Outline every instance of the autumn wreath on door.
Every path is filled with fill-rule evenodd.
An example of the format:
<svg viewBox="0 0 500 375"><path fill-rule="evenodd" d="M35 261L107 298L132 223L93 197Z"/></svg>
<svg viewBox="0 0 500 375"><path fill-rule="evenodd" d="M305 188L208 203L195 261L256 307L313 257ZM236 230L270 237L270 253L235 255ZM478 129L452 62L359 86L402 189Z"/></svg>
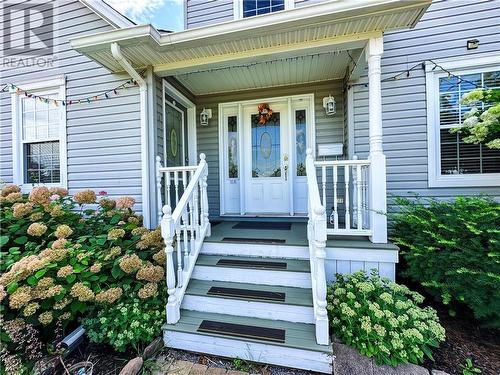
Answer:
<svg viewBox="0 0 500 375"><path fill-rule="evenodd" d="M259 124L263 125L267 123L271 118L273 114L273 111L267 103L263 103L258 105L259 120Z"/></svg>

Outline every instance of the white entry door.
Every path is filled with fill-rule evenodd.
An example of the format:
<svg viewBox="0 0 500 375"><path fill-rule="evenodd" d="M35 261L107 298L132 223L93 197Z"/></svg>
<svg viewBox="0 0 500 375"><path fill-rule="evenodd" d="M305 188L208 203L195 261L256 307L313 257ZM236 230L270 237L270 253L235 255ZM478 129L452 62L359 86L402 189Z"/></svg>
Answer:
<svg viewBox="0 0 500 375"><path fill-rule="evenodd" d="M288 214L290 210L290 193L288 165L289 161L290 137L290 127L286 103L269 103L273 113L270 119L264 123L259 123L259 116L256 112L256 105L251 105L243 107L243 146L245 191L244 195L245 203L245 213L250 214Z"/></svg>

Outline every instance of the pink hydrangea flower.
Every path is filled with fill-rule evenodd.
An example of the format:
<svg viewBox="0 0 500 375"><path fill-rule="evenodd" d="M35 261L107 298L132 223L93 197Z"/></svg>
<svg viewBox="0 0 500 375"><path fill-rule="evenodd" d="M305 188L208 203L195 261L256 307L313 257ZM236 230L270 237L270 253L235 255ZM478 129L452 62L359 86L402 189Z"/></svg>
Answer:
<svg viewBox="0 0 500 375"><path fill-rule="evenodd" d="M52 201L56 201L56 200L60 199L60 195L56 194L54 194L50 196L50 200Z"/></svg>
<svg viewBox="0 0 500 375"><path fill-rule="evenodd" d="M105 191L100 191L99 194L99 196L106 196L108 193Z"/></svg>

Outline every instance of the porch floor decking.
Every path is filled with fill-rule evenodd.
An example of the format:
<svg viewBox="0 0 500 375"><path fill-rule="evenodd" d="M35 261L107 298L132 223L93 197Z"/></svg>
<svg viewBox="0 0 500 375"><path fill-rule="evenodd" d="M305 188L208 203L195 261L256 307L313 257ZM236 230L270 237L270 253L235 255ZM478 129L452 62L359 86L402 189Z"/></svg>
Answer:
<svg viewBox="0 0 500 375"><path fill-rule="evenodd" d="M233 241L229 240L224 240L224 238L256 240L256 239L269 240L276 240L280 241L279 245L298 246L308 246L307 235L307 223L303 222L291 222L290 230L278 229L245 229L233 228L241 221L236 220L228 221L214 222L212 227L211 236L206 238L204 242L224 242L229 243ZM389 250L400 250L397 246L390 242L386 244L373 244L367 237L355 236L328 236L326 248L341 248ZM272 220L268 224L273 225ZM263 219L259 222L265 222Z"/></svg>

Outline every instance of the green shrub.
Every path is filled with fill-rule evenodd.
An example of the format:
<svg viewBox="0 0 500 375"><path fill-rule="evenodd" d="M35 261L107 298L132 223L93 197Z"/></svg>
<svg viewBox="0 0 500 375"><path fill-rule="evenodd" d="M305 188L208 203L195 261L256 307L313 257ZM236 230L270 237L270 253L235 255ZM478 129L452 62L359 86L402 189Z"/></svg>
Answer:
<svg viewBox="0 0 500 375"><path fill-rule="evenodd" d="M92 343L104 343L112 345L116 351L124 351L129 347L135 348L137 352L140 352L144 344L146 345L159 335L162 325L165 321L166 293L164 289L153 297L145 301L133 294L128 297L123 299L117 304L109 305L99 310L95 318L85 318L82 322Z"/></svg>
<svg viewBox="0 0 500 375"><path fill-rule="evenodd" d="M432 294L440 298L444 305L459 301L471 309L476 318L491 326L500 327L500 204L489 199L481 197L459 197L452 201L412 201L405 199L397 199L401 209L394 217L394 226L392 240L401 247L401 254L405 264L403 275L423 285Z"/></svg>
<svg viewBox="0 0 500 375"><path fill-rule="evenodd" d="M388 364L394 366L400 363L421 363L425 355L432 359L431 348L438 347L440 342L445 340L444 328L440 325L435 310L429 307L419 308L424 299L420 294L410 291L406 286L397 284L387 279L381 279L375 270L369 277L363 270L350 275L337 275L337 280L328 289L327 299L328 303L327 308L333 333L346 344L359 350L362 354L375 359L378 364Z"/></svg>
<svg viewBox="0 0 500 375"><path fill-rule="evenodd" d="M48 342L55 331L62 329L69 323L81 317L91 318L96 315L98 310L119 302L130 294L136 295L150 306L158 304L158 309L164 309L165 305L157 297L164 289L165 257L160 230L149 231L141 225L142 217L133 212L134 199L124 196L115 201L103 195L100 200L92 190L79 191L72 197L67 196L67 191L60 189L51 191L44 187L35 187L29 195L22 195L16 186L9 185L3 188L0 194L0 238L1 242L0 313L7 324L2 324L2 337L10 337L11 347L22 347L25 343L15 341L24 337L22 330L34 328L41 332L44 340Z"/></svg>

